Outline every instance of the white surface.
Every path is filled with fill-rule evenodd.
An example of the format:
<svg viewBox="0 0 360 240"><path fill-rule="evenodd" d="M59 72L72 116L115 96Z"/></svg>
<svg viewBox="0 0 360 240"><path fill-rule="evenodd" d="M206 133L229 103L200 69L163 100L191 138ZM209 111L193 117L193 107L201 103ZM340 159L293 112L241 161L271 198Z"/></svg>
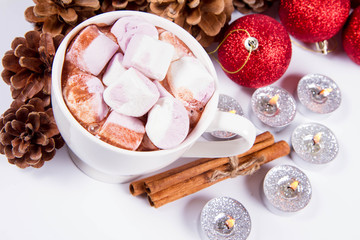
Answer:
<svg viewBox="0 0 360 240"><path fill-rule="evenodd" d="M357 150L358 144L360 111L357 103L360 86L360 67L351 61L340 48L335 53L325 56L307 51L293 45L293 54L289 68L282 78L274 84L293 92L299 79L309 73L318 73L326 75L334 79L341 89L343 100L339 109L328 118L319 122L329 127L337 136L340 146L339 156L324 169L313 171L302 169L310 179L313 189L313 196L308 206L296 215L288 217L275 215L267 210L260 199L260 187L265 174L271 167L280 164L294 164L288 156L268 164L252 176L240 177L224 181L190 196L181 199L157 209L151 208L144 197L134 197L129 194L127 184L107 184L93 180L85 175L76 168L68 156L65 147L58 151L57 156L40 169L21 169L9 164L4 156L0 155L0 233L1 239L89 239L151 239L194 240L199 239L197 225L199 213L207 201L215 197L226 196L234 198L242 203L249 212L252 220L252 228L249 238L254 240L273 239L360 239L358 228L358 217L360 213L360 198L358 182L360 163ZM23 35L33 27L23 19L23 12L27 6L33 5L32 1L20 1L0 0L0 28L2 32L0 40L0 57L9 49L12 39ZM243 88L229 80L216 64L223 93L230 95L239 100L246 114L253 89ZM292 130L299 124L304 122L315 121L298 114L294 123L282 132L275 135L276 141L284 139L289 142ZM1 81L0 86L1 114L9 107L11 100L9 88ZM182 164L180 159L172 166ZM235 19L241 15L234 14Z"/></svg>

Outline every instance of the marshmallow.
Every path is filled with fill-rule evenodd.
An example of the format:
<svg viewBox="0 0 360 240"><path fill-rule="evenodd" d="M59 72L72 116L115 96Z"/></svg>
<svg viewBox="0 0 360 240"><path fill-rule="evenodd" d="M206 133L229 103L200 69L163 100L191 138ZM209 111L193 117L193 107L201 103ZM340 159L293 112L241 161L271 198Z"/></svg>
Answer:
<svg viewBox="0 0 360 240"><path fill-rule="evenodd" d="M125 52L127 48L127 46L131 39L135 34L142 34L147 35L155 39L158 39L158 32L156 28L153 24L147 22L143 19L139 17L133 16L129 16L127 17L123 17L116 21L111 29L111 33L114 34L117 39L119 45L123 52Z"/></svg>
<svg viewBox="0 0 360 240"><path fill-rule="evenodd" d="M102 70L111 58L119 48L117 44L104 34L100 32L98 28L94 25L90 25L81 31L79 35L75 39L66 55L66 59L68 60L82 70L97 76Z"/></svg>
<svg viewBox="0 0 360 240"><path fill-rule="evenodd" d="M105 89L103 96L106 103L109 106L115 111L122 114L130 116L139 117L147 113L152 106L156 103L159 97L159 92L157 88L153 82L135 69L134 68L130 68L122 74L118 80Z"/></svg>
<svg viewBox="0 0 360 240"><path fill-rule="evenodd" d="M160 94L160 97L173 97L173 96L162 84L162 83L166 83L166 81L162 81L162 82L156 80L152 82L156 85L156 86Z"/></svg>
<svg viewBox="0 0 360 240"><path fill-rule="evenodd" d="M137 150L138 151L152 151L159 150L159 148L154 145L148 137L146 133L145 134L140 145Z"/></svg>
<svg viewBox="0 0 360 240"><path fill-rule="evenodd" d="M190 105L196 105L200 107L204 107L209 100L213 94L215 89L215 82L212 76L205 67L198 59L191 57L185 57L173 62L170 66L167 76L167 80L172 93L175 97L185 102Z"/></svg>
<svg viewBox="0 0 360 240"><path fill-rule="evenodd" d="M172 97L165 97L159 99L152 109L149 111L146 126L145 125L146 132L149 138L154 145L161 149L168 149L173 148L177 146L185 139L188 134L189 130L189 119L188 114L186 110L180 101Z"/></svg>
<svg viewBox="0 0 360 240"><path fill-rule="evenodd" d="M92 123L97 123L101 121L105 118L108 113L108 108L103 99L102 94L103 96L104 87L100 80L96 77L89 74L83 73L71 75L67 80L65 85L63 89L63 95L67 105L70 111L77 120L81 123L89 124Z"/></svg>
<svg viewBox="0 0 360 240"><path fill-rule="evenodd" d="M144 124L140 120L136 118L123 115L112 111L109 115L104 124L99 131L98 135L100 139L108 143L118 147L130 150L136 150L139 146L142 141L145 131Z"/></svg>
<svg viewBox="0 0 360 240"><path fill-rule="evenodd" d="M146 76L153 79L162 81L165 77L172 59L174 52L174 47L170 44L153 38L146 35L137 34L132 37L129 43L126 51L124 55L123 64L126 67L133 67L142 72Z"/></svg>
<svg viewBox="0 0 360 240"><path fill-rule="evenodd" d="M168 31L162 31L159 36L159 40L167 42L171 44L175 47L175 53L172 60L173 61L177 60L185 56L189 56L194 57L194 56L192 52L177 36L172 33Z"/></svg>
<svg viewBox="0 0 360 240"><path fill-rule="evenodd" d="M126 71L126 68L122 65L123 55L124 54L118 53L114 55L114 56L109 63L105 72L102 79L104 84L104 85L108 86L110 85L118 79L119 79L122 73Z"/></svg>

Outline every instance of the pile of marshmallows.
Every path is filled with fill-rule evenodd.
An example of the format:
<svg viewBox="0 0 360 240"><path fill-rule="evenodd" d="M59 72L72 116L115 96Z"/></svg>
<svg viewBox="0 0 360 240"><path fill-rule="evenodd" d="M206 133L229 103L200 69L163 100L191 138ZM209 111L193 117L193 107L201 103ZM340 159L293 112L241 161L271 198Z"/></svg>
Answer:
<svg viewBox="0 0 360 240"><path fill-rule="evenodd" d="M65 61L75 66L65 81L63 92L64 99L70 111L79 122L86 126L96 123L101 123L95 134L101 139L115 146L130 150L137 150L142 142L150 142L154 149L169 149L177 146L185 139L189 132L190 126L195 124L214 91L214 80L206 68L193 54L187 46L169 31L159 28L139 17L130 16L118 19L111 27L110 31L103 31L95 25L89 25L78 34L71 44L66 54Z"/></svg>

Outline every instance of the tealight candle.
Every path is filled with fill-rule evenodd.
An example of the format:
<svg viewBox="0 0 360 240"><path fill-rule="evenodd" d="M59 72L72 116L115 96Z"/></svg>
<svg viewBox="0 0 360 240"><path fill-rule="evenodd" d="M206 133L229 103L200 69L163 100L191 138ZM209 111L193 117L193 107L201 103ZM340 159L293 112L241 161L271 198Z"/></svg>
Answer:
<svg viewBox="0 0 360 240"><path fill-rule="evenodd" d="M251 227L251 222L250 217L247 211L241 203L231 198L227 197L219 197L213 199L206 203L201 212L200 219L200 232L202 240L245 240L250 233Z"/></svg>
<svg viewBox="0 0 360 240"><path fill-rule="evenodd" d="M218 108L220 111L229 112L243 116L243 111L240 105L237 100L229 96L224 94L219 94ZM232 138L236 136L234 133L225 131L216 131L209 133L214 137L220 139L228 139Z"/></svg>
<svg viewBox="0 0 360 240"><path fill-rule="evenodd" d="M339 150L339 146L336 138L332 131L325 126L321 124L317 123L306 123L299 126L292 132L291 141L293 150L291 154L292 159L299 165L306 168L312 169L320 167L327 163L331 162L337 155Z"/></svg>
<svg viewBox="0 0 360 240"><path fill-rule="evenodd" d="M310 182L306 175L302 171L295 167L290 165L279 165L269 170L264 179L263 186L263 200L267 208L273 212L280 215L286 215L291 214L297 212L307 206L311 198L312 190Z"/></svg>
<svg viewBox="0 0 360 240"><path fill-rule="evenodd" d="M253 94L251 100L251 106L252 110L251 119L255 125L262 129L276 132L280 131L294 120L296 113L296 104L294 98L285 90L281 88L272 86L269 86L257 89Z"/></svg>
<svg viewBox="0 0 360 240"><path fill-rule="evenodd" d="M341 100L341 93L339 88L333 80L326 76L319 74L308 74L301 79L298 84L297 89L297 99L299 103L298 106L299 112L306 116L313 117L322 117L327 116L334 111L340 106Z"/></svg>

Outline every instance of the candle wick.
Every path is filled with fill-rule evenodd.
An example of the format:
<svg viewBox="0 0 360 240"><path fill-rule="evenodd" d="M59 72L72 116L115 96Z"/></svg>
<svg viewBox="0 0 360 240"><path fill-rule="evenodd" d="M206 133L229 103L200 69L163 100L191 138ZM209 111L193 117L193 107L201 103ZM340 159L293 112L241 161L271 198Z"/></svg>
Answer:
<svg viewBox="0 0 360 240"><path fill-rule="evenodd" d="M312 142L313 140L313 145L315 145L319 144L322 134L320 131L319 133L318 133L313 137Z"/></svg>
<svg viewBox="0 0 360 240"><path fill-rule="evenodd" d="M331 93L333 89L331 88L324 88L326 89L321 89L323 90L319 91L318 95L320 95L326 97Z"/></svg>

